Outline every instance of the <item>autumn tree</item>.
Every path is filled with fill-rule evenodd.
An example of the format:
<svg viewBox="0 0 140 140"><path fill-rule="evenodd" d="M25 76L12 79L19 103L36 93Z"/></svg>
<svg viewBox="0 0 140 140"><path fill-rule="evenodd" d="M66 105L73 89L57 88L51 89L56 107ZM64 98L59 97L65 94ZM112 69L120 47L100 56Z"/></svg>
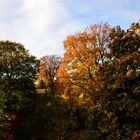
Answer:
<svg viewBox="0 0 140 140"><path fill-rule="evenodd" d="M74 96L78 98L80 97L81 98L84 96L88 96L91 94L93 94L94 90L93 86L98 80L96 73L98 70L100 64L105 62L106 61L105 57L107 57L105 55L108 50L107 51L107 46L109 42L109 38L108 34L110 29L110 26L106 23L104 24L102 23L98 25L96 24L89 27L83 32L70 36L68 36L66 40L64 42L64 47L65 51L64 56L59 69L58 72L58 76L61 80L65 78L65 81L69 81L69 82L71 89L71 93L75 95ZM87 99L85 98L83 98L83 99ZM70 93L69 91L68 94Z"/></svg>
<svg viewBox="0 0 140 140"><path fill-rule="evenodd" d="M46 90L49 92L47 93L54 93L56 89L56 76L60 61L60 57L55 55L47 55L45 56L40 59L39 72L37 74L37 82L42 83L43 81L45 88L46 86Z"/></svg>
<svg viewBox="0 0 140 140"><path fill-rule="evenodd" d="M61 87L60 93L62 97L68 101L68 108L71 115L69 120L73 120L70 122L72 122L73 128L78 127L75 129L84 128L85 126L85 118L88 116L86 111L93 102L92 99L94 94L96 96L95 92L96 90L96 86L98 82L98 77L97 72L99 68L99 66L106 62L106 54L108 50L110 26L106 23L105 24L101 23L100 25L95 24L89 27L82 32L78 33L74 35L68 36L64 42L64 49L65 51L64 56L60 64L57 75L58 77L59 84L59 88ZM74 125L77 124L77 126Z"/></svg>

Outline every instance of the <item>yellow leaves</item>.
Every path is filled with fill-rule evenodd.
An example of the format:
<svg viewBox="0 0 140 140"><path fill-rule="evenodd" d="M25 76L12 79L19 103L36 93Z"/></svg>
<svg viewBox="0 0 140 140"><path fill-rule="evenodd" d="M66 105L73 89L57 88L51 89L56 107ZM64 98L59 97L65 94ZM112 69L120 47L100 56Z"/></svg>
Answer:
<svg viewBox="0 0 140 140"><path fill-rule="evenodd" d="M66 70L65 71L65 67L61 66L60 66L57 72L57 78L59 79L66 78L68 74Z"/></svg>
<svg viewBox="0 0 140 140"><path fill-rule="evenodd" d="M79 96L79 99L83 99L84 95L82 92Z"/></svg>
<svg viewBox="0 0 140 140"><path fill-rule="evenodd" d="M102 47L98 48L96 48L96 52L101 52L105 49Z"/></svg>
<svg viewBox="0 0 140 140"><path fill-rule="evenodd" d="M117 37L113 39L109 42L112 44L116 43L116 41L117 43L119 39Z"/></svg>
<svg viewBox="0 0 140 140"><path fill-rule="evenodd" d="M122 39L129 39L130 37L130 35L129 34L125 34Z"/></svg>
<svg viewBox="0 0 140 140"><path fill-rule="evenodd" d="M66 100L70 98L64 94L60 96L62 97L60 98L64 98L62 99Z"/></svg>
<svg viewBox="0 0 140 140"><path fill-rule="evenodd" d="M130 70L126 73L127 78L132 78L135 74L135 73L132 69Z"/></svg>
<svg viewBox="0 0 140 140"><path fill-rule="evenodd" d="M116 67L118 67L118 65L123 65L124 63L132 61L133 59L132 55L126 55L124 56L123 56L116 61Z"/></svg>
<svg viewBox="0 0 140 140"><path fill-rule="evenodd" d="M73 98L77 97L76 98L76 100L82 101L84 98L84 93L91 93L93 88L94 87L96 82L94 81L99 81L99 77L97 77L96 73L99 68L99 61L104 53L106 46L104 46L108 43L108 39L110 27L109 28L108 24L102 24L102 23L98 25L96 24L89 27L84 31L70 36L68 36L64 42L64 47L65 51L63 59L60 66L59 67L57 75L57 78L59 82L65 82L62 84L65 84L63 88L64 88L63 93L64 91L67 95L72 97Z"/></svg>
<svg viewBox="0 0 140 140"><path fill-rule="evenodd" d="M47 72L44 64L42 63L40 63L39 68L39 72L35 75L37 75L37 78L46 78L46 72Z"/></svg>
<svg viewBox="0 0 140 140"><path fill-rule="evenodd" d="M101 48L101 46L102 46L103 49L105 47L101 45L107 44L108 40L105 40L105 38L108 38L110 28L108 24L107 23L103 24L102 23L99 25L95 24L90 26L88 29L83 32L75 34L75 35L68 36L64 42L64 49L68 51L72 50L79 53L83 52L85 52L89 49L90 50L97 48ZM99 50L102 51L104 50ZM79 51L80 49L80 52Z"/></svg>
<svg viewBox="0 0 140 140"><path fill-rule="evenodd" d="M68 36L66 40L64 42L64 49L66 50L73 42L75 38L74 36Z"/></svg>
<svg viewBox="0 0 140 140"><path fill-rule="evenodd" d="M75 39L74 36L69 36L68 35L67 40L72 41Z"/></svg>
<svg viewBox="0 0 140 140"><path fill-rule="evenodd" d="M110 111L111 112L107 112L107 115L110 119L114 114L114 113Z"/></svg>

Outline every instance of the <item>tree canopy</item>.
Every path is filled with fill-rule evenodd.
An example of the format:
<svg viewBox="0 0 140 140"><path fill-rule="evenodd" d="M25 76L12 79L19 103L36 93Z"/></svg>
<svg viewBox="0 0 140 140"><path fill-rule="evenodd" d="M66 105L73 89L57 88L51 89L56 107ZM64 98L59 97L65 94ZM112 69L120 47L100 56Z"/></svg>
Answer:
<svg viewBox="0 0 140 140"><path fill-rule="evenodd" d="M140 23L132 23L130 27L126 30L123 30L120 26L112 27L107 23L93 24L87 28L82 32L68 36L64 41L64 54L62 58L55 55L47 55L41 58L39 65L35 57L29 54L22 44L8 41L1 41L0 44L0 106L0 136L6 140L32 139L37 140L37 139L72 140L78 139L83 140L136 140L140 139ZM45 93L41 94L35 93L34 83L37 83L36 88L45 88ZM8 134L15 137L3 137L6 136L5 129Z"/></svg>
<svg viewBox="0 0 140 140"><path fill-rule="evenodd" d="M0 41L0 90L1 88L0 95L0 99L2 102L2 104L0 108L0 127L8 127L9 133L13 133L12 131L13 127L17 127L16 124L19 125L19 119L21 115L25 108L30 108L28 107L32 105L31 99L35 93L34 88L35 75L38 68L38 62L35 57L35 56L30 55L23 45L19 43L8 41Z"/></svg>

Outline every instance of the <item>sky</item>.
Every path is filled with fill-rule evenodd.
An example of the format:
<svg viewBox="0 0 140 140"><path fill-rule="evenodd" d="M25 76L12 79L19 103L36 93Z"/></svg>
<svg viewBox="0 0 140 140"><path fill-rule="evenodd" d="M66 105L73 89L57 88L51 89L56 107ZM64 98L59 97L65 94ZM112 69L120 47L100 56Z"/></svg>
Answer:
<svg viewBox="0 0 140 140"><path fill-rule="evenodd" d="M0 0L0 40L8 40L21 43L25 46L25 48L29 50L30 54L34 55L38 58L41 58L42 56L55 54L62 56L64 52L63 47L63 42L68 35L73 35L83 30L87 27L93 24L98 24L102 22L108 22L112 27L115 26L120 25L123 29L127 29L132 22L138 22L140 19L140 0Z"/></svg>

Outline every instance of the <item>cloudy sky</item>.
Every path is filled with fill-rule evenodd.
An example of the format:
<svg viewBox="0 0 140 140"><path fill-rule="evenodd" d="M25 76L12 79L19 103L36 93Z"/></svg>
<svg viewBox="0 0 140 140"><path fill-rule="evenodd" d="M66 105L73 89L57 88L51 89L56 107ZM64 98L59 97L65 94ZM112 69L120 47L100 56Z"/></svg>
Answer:
<svg viewBox="0 0 140 140"><path fill-rule="evenodd" d="M108 22L112 26L119 25L126 30L132 22L137 22L140 18L140 0L0 0L0 40L9 40L19 42L23 44L28 49L30 53L38 57L39 58L45 55L50 54L56 54L63 55L63 42L68 35L71 35L82 30L91 24L103 22Z"/></svg>

